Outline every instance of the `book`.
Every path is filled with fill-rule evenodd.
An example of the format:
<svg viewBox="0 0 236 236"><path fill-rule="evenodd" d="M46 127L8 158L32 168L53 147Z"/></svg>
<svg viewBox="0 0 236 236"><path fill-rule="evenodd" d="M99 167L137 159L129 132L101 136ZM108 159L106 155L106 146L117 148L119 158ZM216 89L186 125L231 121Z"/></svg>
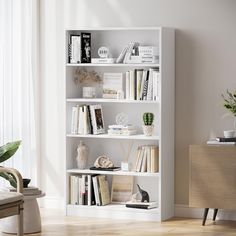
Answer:
<svg viewBox="0 0 236 236"><path fill-rule="evenodd" d="M154 69L150 68L149 71L148 87L147 90L147 99L145 100L153 100L153 73Z"/></svg>
<svg viewBox="0 0 236 236"><path fill-rule="evenodd" d="M129 72L129 76L130 74L129 79L129 83L130 81L129 88L129 95L130 95L129 99L131 100L135 100L135 75L133 70L132 70L130 71Z"/></svg>
<svg viewBox="0 0 236 236"><path fill-rule="evenodd" d="M118 57L116 61L116 63L122 63L126 54L128 47L128 45L124 47L122 51Z"/></svg>
<svg viewBox="0 0 236 236"><path fill-rule="evenodd" d="M153 73L153 96L152 100L154 100L154 101L158 100L159 94L159 81L160 75L158 71L156 70L154 70Z"/></svg>
<svg viewBox="0 0 236 236"><path fill-rule="evenodd" d="M70 35L69 50L68 49L69 59L69 63L73 64L80 63L81 61L81 36L79 35Z"/></svg>
<svg viewBox="0 0 236 236"><path fill-rule="evenodd" d="M105 175L99 175L98 178L99 187L99 191L101 196L101 205L106 205L110 203L111 202L110 195L109 186L107 178Z"/></svg>
<svg viewBox="0 0 236 236"><path fill-rule="evenodd" d="M136 100L140 100L140 95L142 80L143 69L137 69L135 70L136 86L136 92L135 90L136 94Z"/></svg>
<svg viewBox="0 0 236 236"><path fill-rule="evenodd" d="M149 71L148 69L147 73L144 83L142 95L142 100L147 100L148 85L149 75Z"/></svg>
<svg viewBox="0 0 236 236"><path fill-rule="evenodd" d="M155 56L153 55L157 56L159 54L158 49L158 47L154 46L138 46L139 57L140 56Z"/></svg>
<svg viewBox="0 0 236 236"><path fill-rule="evenodd" d="M81 63L91 63L91 33L87 33L83 32L81 34Z"/></svg>
<svg viewBox="0 0 236 236"><path fill-rule="evenodd" d="M126 207L130 208L145 209L150 209L157 208L158 206L158 202L139 202L141 201L133 202L130 201L126 202Z"/></svg>
<svg viewBox="0 0 236 236"><path fill-rule="evenodd" d="M103 76L103 98L116 99L117 97L117 92L123 90L123 74L121 73L104 73Z"/></svg>
<svg viewBox="0 0 236 236"><path fill-rule="evenodd" d="M135 128L136 127L130 124L127 125L109 125L108 127L109 129L113 129L128 130L134 130Z"/></svg>
<svg viewBox="0 0 236 236"><path fill-rule="evenodd" d="M71 125L71 133L73 134L77 134L78 128L78 108L74 106L73 108L72 106Z"/></svg>
<svg viewBox="0 0 236 236"><path fill-rule="evenodd" d="M125 78L126 92L125 96L128 101L130 98L130 73L128 70L125 74Z"/></svg>
<svg viewBox="0 0 236 236"><path fill-rule="evenodd" d="M218 137L214 140L221 142L236 142L236 137L228 138L222 137Z"/></svg>
<svg viewBox="0 0 236 236"><path fill-rule="evenodd" d="M159 151L158 146L151 146L150 161L151 159L151 167L150 172L153 173L158 172L159 170Z"/></svg>
<svg viewBox="0 0 236 236"><path fill-rule="evenodd" d="M99 193L98 179L96 178L99 176L96 176L92 177L92 179L94 188L94 192L95 196L96 205L99 206L101 205L101 201Z"/></svg>
<svg viewBox="0 0 236 236"><path fill-rule="evenodd" d="M120 167L107 167L109 168L95 167L94 166L89 168L91 170L106 171L117 171L121 169Z"/></svg>
<svg viewBox="0 0 236 236"><path fill-rule="evenodd" d="M115 63L115 58L92 58L91 61L91 63L98 64L111 64Z"/></svg>
<svg viewBox="0 0 236 236"><path fill-rule="evenodd" d="M123 63L128 63L129 58L130 59L133 49L135 45L135 42L130 42L126 51L123 61Z"/></svg>

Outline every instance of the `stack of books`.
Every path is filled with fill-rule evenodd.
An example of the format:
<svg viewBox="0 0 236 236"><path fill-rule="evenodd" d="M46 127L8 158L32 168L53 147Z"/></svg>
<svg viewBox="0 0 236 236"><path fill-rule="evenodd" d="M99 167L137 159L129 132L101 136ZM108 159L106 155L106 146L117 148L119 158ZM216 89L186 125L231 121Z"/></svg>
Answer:
<svg viewBox="0 0 236 236"><path fill-rule="evenodd" d="M42 192L39 188L31 186L30 186L26 188L23 188L23 195L25 196L40 195L42 194ZM12 192L16 192L16 188L11 187L8 189Z"/></svg>
<svg viewBox="0 0 236 236"><path fill-rule="evenodd" d="M212 145L236 145L236 137L228 138L222 137L218 137L207 141L207 144Z"/></svg>
<svg viewBox="0 0 236 236"><path fill-rule="evenodd" d="M138 42L130 42L122 51L118 57L116 61L116 63L122 63L133 64L138 63L136 64L145 63L158 63L159 61L159 56L158 47L154 46L140 46Z"/></svg>
<svg viewBox="0 0 236 236"><path fill-rule="evenodd" d="M154 100L152 101L158 100L159 92L158 94L160 75L158 69L150 68L149 70L139 69L132 70L128 71L125 73L126 87L126 99L129 100Z"/></svg>
<svg viewBox="0 0 236 236"><path fill-rule="evenodd" d="M137 134L137 130L136 130L135 126L131 125L125 125L127 126L121 125L109 125L108 128L109 128L108 130L108 134L111 135L133 135Z"/></svg>
<svg viewBox="0 0 236 236"><path fill-rule="evenodd" d="M130 202L126 202L126 207L130 208L145 209L151 209L156 208L158 207L158 203L156 202L143 202L139 201L135 202L128 201Z"/></svg>
<svg viewBox="0 0 236 236"><path fill-rule="evenodd" d="M142 146L139 146L137 150L136 162L134 167L134 171L139 172L146 172L153 173L158 172L159 168L159 151L158 146L154 145L146 145Z"/></svg>
<svg viewBox="0 0 236 236"><path fill-rule="evenodd" d="M70 204L77 205L96 205L101 206L106 205L110 203L110 193L107 178L105 175L71 175L70 178Z"/></svg>

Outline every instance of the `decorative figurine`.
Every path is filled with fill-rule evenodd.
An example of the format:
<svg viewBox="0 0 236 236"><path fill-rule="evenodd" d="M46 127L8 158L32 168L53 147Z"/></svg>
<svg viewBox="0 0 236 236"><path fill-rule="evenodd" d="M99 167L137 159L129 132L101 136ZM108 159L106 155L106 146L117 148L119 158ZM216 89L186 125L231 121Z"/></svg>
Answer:
<svg viewBox="0 0 236 236"><path fill-rule="evenodd" d="M95 167L98 168L109 168L114 167L114 165L112 161L106 156L99 156L96 160L94 164Z"/></svg>
<svg viewBox="0 0 236 236"><path fill-rule="evenodd" d="M88 159L89 149L81 140L80 143L77 148L77 158L76 156L77 165L78 169L85 169L86 167L87 161Z"/></svg>
<svg viewBox="0 0 236 236"><path fill-rule="evenodd" d="M138 188L142 198L141 197L141 202L149 202L149 195L145 190L141 189L139 185L137 183Z"/></svg>

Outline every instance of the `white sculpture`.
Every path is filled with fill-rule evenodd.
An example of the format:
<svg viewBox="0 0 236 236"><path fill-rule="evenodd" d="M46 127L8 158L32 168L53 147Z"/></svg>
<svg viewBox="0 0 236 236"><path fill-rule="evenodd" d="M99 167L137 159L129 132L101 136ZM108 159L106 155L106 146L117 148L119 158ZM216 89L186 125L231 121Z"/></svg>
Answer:
<svg viewBox="0 0 236 236"><path fill-rule="evenodd" d="M106 156L99 156L96 160L94 164L95 167L98 168L107 168L114 167L114 165L112 161Z"/></svg>
<svg viewBox="0 0 236 236"><path fill-rule="evenodd" d="M81 140L80 143L77 148L77 158L76 156L77 165L78 169L85 169L86 167L87 162L89 153L89 149Z"/></svg>

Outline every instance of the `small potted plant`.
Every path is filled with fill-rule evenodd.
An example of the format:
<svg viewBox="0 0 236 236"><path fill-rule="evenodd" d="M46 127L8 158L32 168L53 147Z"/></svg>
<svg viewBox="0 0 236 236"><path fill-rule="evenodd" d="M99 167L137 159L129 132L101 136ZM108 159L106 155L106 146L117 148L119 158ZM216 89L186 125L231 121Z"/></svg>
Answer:
<svg viewBox="0 0 236 236"><path fill-rule="evenodd" d="M236 129L236 91L232 92L231 93L228 89L226 95L221 94L223 95L222 96L224 101L223 105L229 112L230 113L233 115L234 119L234 129Z"/></svg>
<svg viewBox="0 0 236 236"><path fill-rule="evenodd" d="M149 136L151 136L153 133L154 126L153 124L154 118L154 114L149 112L147 112L143 114L143 123L144 123L143 127L143 131L144 135Z"/></svg>

